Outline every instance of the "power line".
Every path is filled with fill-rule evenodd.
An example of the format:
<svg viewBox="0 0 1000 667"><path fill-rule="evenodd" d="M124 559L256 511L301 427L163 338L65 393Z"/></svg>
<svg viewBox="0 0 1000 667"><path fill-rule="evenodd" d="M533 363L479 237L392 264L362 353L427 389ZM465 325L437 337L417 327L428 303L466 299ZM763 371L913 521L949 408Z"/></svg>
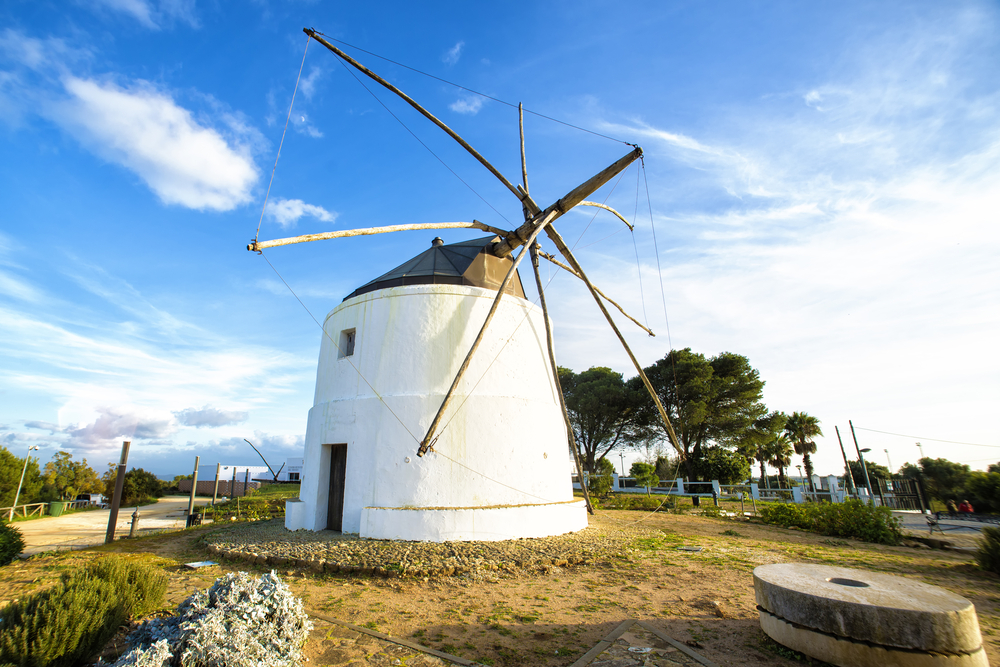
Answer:
<svg viewBox="0 0 1000 667"><path fill-rule="evenodd" d="M954 441L911 435L889 432L855 426L855 429L883 434L922 440L972 446L995 448L1000 448L1000 445L992 445Z"/></svg>

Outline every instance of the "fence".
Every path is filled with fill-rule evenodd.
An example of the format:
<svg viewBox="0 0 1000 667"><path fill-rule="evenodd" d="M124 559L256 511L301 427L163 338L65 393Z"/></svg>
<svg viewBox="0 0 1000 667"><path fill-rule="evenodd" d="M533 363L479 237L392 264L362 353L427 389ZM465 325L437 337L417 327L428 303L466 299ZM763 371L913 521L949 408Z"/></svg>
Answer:
<svg viewBox="0 0 1000 667"><path fill-rule="evenodd" d="M0 508L0 517L6 516L10 520L17 517L28 518L34 516L41 517L45 516L50 503L46 502L41 502ZM90 501L64 501L65 509L76 509L90 505Z"/></svg>

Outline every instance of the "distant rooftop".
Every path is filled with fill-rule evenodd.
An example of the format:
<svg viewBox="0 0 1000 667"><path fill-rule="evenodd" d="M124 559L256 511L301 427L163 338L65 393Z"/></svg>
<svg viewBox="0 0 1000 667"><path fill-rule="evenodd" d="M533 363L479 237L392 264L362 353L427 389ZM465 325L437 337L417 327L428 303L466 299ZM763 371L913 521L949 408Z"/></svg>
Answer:
<svg viewBox="0 0 1000 667"><path fill-rule="evenodd" d="M344 300L376 290L405 285L440 284L467 285L497 290L511 265L512 259L500 259L488 251L490 245L500 239L495 235L446 245L439 237L433 240L430 248L397 267L360 287L347 296ZM525 298L519 275L515 275L506 293Z"/></svg>

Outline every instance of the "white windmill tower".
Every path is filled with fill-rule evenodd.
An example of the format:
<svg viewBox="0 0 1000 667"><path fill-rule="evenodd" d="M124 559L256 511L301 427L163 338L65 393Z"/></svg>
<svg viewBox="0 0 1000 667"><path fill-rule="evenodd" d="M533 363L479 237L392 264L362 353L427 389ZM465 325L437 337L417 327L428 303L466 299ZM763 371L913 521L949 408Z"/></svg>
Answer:
<svg viewBox="0 0 1000 667"><path fill-rule="evenodd" d="M436 238L430 249L357 289L326 317L319 359L315 399L307 423L303 487L299 498L286 505L286 528L356 532L365 537L432 541L505 539L554 535L585 528L589 500L575 501L567 472L569 451L573 453L580 478L584 479L557 377L550 322L537 266L537 256L544 256L583 280L621 341L654 400L676 449L676 439L660 401L602 301L618 306L594 287L552 223L576 205L599 206L628 221L609 207L584 200L643 154L638 147L543 210L529 196L521 131L523 186L514 186L462 138L409 97L308 28L304 32L348 63L396 94L454 138L501 181L521 201L525 223L512 232L493 228L476 221L406 225L350 230L250 243L250 251L301 242L415 229L473 228L491 232L492 236L446 246ZM530 251L542 308L526 300L516 267ZM544 231L568 263L568 267L538 250L535 240Z"/></svg>

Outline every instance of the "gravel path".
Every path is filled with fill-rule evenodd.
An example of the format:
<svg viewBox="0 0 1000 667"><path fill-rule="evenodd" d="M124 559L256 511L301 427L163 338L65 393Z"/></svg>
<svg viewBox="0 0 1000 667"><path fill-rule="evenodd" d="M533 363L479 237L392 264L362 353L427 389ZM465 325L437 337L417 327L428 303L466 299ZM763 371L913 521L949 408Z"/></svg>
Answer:
<svg viewBox="0 0 1000 667"><path fill-rule="evenodd" d="M211 554L254 563L261 566L301 568L314 572L355 573L368 575L420 577L465 575L474 579L510 576L524 571L547 572L557 568L589 564L625 553L630 542L649 533L649 529L638 526L597 524L579 532L559 536L490 542L413 542L365 539L330 531L286 531L281 519L242 523L213 532L205 537Z"/></svg>

